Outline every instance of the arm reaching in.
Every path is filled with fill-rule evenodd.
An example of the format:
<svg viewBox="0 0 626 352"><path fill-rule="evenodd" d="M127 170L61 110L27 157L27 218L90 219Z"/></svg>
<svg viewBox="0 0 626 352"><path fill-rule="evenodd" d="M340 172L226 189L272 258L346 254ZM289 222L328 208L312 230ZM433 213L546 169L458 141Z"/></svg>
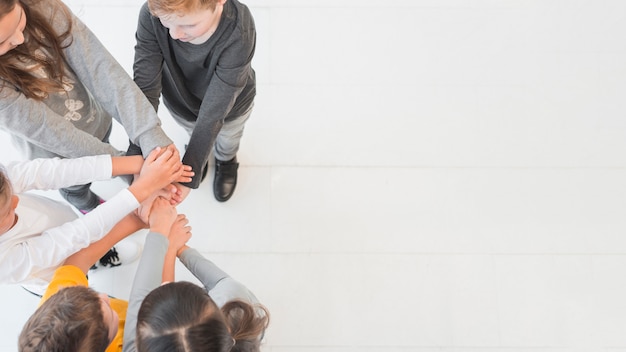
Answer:
<svg viewBox="0 0 626 352"><path fill-rule="evenodd" d="M169 243L165 256L162 275L162 283L175 281L175 265L178 251L184 246L186 246L187 241L191 238L192 235L190 226L188 226L188 220L183 214L179 214L171 229L168 237Z"/></svg>
<svg viewBox="0 0 626 352"><path fill-rule="evenodd" d="M110 249L118 242L126 237L144 227L144 223L134 214L130 214L125 217L112 228L110 232L101 239L91 244L87 247L75 253L66 259L64 265L73 265L77 267L86 274L91 266L95 263Z"/></svg>

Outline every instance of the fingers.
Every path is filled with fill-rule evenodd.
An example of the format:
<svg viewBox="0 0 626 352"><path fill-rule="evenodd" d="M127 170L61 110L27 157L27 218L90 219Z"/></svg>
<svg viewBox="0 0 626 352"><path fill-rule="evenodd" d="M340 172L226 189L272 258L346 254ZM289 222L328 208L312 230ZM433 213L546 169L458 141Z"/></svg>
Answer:
<svg viewBox="0 0 626 352"><path fill-rule="evenodd" d="M178 214L176 219L176 223L181 224L183 226L187 224L188 224L189 221L184 214Z"/></svg>
<svg viewBox="0 0 626 352"><path fill-rule="evenodd" d="M182 165L182 170L181 174L177 180L175 181L178 182L183 183L187 183L192 181L192 177L196 174L192 170L191 166L186 165Z"/></svg>
<svg viewBox="0 0 626 352"><path fill-rule="evenodd" d="M176 210L173 208L168 200L162 197L158 197L153 201L151 210L149 216L149 220L151 225L158 221L165 221L169 222L170 226L175 220Z"/></svg>
<svg viewBox="0 0 626 352"><path fill-rule="evenodd" d="M156 147L151 151L147 157L146 156L145 162L154 162L154 161L161 153L162 148L160 147Z"/></svg>
<svg viewBox="0 0 626 352"><path fill-rule="evenodd" d="M185 245L188 240L192 237L191 226L188 225L189 222L185 215L179 214L176 219L171 228L169 237L170 241L170 246L178 251L181 247Z"/></svg>

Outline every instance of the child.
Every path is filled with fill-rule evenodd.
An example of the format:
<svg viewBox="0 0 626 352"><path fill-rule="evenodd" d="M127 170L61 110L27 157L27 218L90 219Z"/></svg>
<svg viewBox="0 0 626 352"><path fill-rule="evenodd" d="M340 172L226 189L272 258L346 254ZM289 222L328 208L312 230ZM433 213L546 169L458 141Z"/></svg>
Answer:
<svg viewBox="0 0 626 352"><path fill-rule="evenodd" d="M39 307L26 323L20 335L18 342L19 351L27 352L50 351L106 351L121 351L125 319L128 302L117 299L111 299L88 288L86 276L89 267L111 243L97 243L78 252L67 259L64 266L57 269ZM150 216L150 230L165 233L172 237L191 237L184 216L177 217L176 210L163 198L158 197L154 204L164 204L168 206L159 206L154 216Z"/></svg>
<svg viewBox="0 0 626 352"><path fill-rule="evenodd" d="M141 8L136 36L137 42L135 49L134 80L157 110L161 93L165 105L177 123L184 127L191 136L182 162L191 166L196 173L192 181L179 186L184 198L190 190L198 187L206 175L210 153L214 149L216 164L213 191L217 201L227 201L232 195L236 187L238 163L236 157L245 123L251 113L256 92L256 78L251 63L255 51L256 37L255 24L249 9L237 0L150 0Z"/></svg>
<svg viewBox="0 0 626 352"><path fill-rule="evenodd" d="M143 254L136 273L130 297L124 335L124 351L144 351L148 352L171 351L259 351L260 344L269 320L269 313L246 287L233 279L197 251L184 245L187 239L183 236L173 236L167 237L158 232L152 232L147 235ZM188 282L174 282L174 267L176 256L203 283L204 288ZM167 204L155 204L155 206L167 206Z"/></svg>
<svg viewBox="0 0 626 352"><path fill-rule="evenodd" d="M0 172L0 265L4 268L0 272L0 284L22 284L29 291L40 294L48 283L54 270L70 255L104 236L113 226L136 206L136 202L145 200L154 190L162 188L173 180L188 180L191 173L188 167L178 167L179 153L171 147L159 156L160 148L155 149L144 162L142 156L114 157L105 155L72 159L42 159L9 164L5 172ZM33 189L47 190L74 184L102 180L121 174L136 174L143 170L143 174L128 190L137 193L135 198L129 197L124 191L91 213L78 219L73 211L63 204L47 198L23 192ZM126 226L126 236L143 227L142 223L130 217L117 226Z"/></svg>
<svg viewBox="0 0 626 352"><path fill-rule="evenodd" d="M124 154L107 143L112 127L112 117L123 125L134 144L138 144L145 152L144 157L157 146L163 147L173 143L160 128L160 122L152 106L123 69L107 51L88 28L59 0L0 0L0 99L0 128L9 132L15 145L30 159L56 157L71 158L101 154L120 155ZM89 212L103 201L92 192L87 184L61 190L62 196L83 213Z"/></svg>

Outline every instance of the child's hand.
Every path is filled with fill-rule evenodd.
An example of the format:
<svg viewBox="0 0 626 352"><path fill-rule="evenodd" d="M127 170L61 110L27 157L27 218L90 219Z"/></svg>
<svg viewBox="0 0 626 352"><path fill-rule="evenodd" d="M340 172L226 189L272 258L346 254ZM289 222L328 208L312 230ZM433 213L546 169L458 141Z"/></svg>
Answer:
<svg viewBox="0 0 626 352"><path fill-rule="evenodd" d="M173 183L176 189L171 199L177 203L173 205L181 204L180 203L187 197L191 190L192 189L188 187L177 183Z"/></svg>
<svg viewBox="0 0 626 352"><path fill-rule="evenodd" d="M140 203L140 205L136 212L137 215L144 223L149 224L149 218L153 203L159 197L167 200L173 205L177 204L172 202L174 201L172 200L175 190L176 192L176 187L172 185L165 186L165 188L158 190L150 195L147 199Z"/></svg>
<svg viewBox="0 0 626 352"><path fill-rule="evenodd" d="M150 230L153 232L157 232L162 234L168 236L171 228L177 217L177 213L176 210L170 203L166 198L159 197L154 200L149 216L149 220Z"/></svg>
<svg viewBox="0 0 626 352"><path fill-rule="evenodd" d="M146 177L152 180L152 182L156 184L155 189L159 189L177 180L183 173L185 171L180 160L180 156L174 147L168 147L163 150L160 148L156 148L149 154L144 163L140 172L139 179Z"/></svg>
<svg viewBox="0 0 626 352"><path fill-rule="evenodd" d="M186 242L190 239L192 235L190 226L188 226L188 220L184 214L179 214L176 219L171 228L169 236L169 247L175 254L182 247L186 244Z"/></svg>
<svg viewBox="0 0 626 352"><path fill-rule="evenodd" d="M183 172L182 172L180 177L176 180L175 181L179 183L187 183L192 181L192 177L196 174L192 171L192 166L184 165L183 163L182 168L183 166Z"/></svg>
<svg viewBox="0 0 626 352"><path fill-rule="evenodd" d="M168 147L162 152L162 148L156 147L145 160L138 178L133 183L129 188L138 201L142 202L150 196L154 192L165 187L169 184L180 178L185 171L180 160L178 152L175 147Z"/></svg>

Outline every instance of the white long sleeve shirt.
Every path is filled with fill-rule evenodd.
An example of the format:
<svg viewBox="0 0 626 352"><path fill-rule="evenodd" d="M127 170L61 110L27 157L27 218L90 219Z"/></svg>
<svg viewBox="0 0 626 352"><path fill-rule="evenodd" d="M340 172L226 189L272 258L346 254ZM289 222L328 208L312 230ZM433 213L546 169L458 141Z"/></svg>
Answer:
<svg viewBox="0 0 626 352"><path fill-rule="evenodd" d="M0 284L21 284L31 291L39 293L44 291L55 269L61 265L67 257L103 237L115 224L139 205L136 199L128 190L124 190L83 217L79 218L68 205L37 195L21 193L30 190L47 190L111 178L112 170L111 156L101 155L74 159L40 159L9 164L6 168L7 175L13 186L14 193L20 200L16 209L17 223L8 231L0 236Z"/></svg>

